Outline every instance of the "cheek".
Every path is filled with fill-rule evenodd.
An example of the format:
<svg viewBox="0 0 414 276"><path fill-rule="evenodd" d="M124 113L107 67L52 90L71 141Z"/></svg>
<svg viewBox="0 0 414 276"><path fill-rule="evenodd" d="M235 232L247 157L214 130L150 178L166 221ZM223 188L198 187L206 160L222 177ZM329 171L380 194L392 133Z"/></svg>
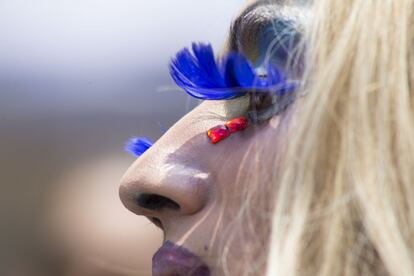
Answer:
<svg viewBox="0 0 414 276"><path fill-rule="evenodd" d="M268 171L272 169L273 165L263 159L262 139L268 139L276 130L267 125L248 129L216 145L212 146L209 155L211 168L214 172L216 180L214 184L214 202L216 212L209 218L213 221L219 221L220 225L217 246L218 255L228 252L221 258L233 268L242 267L239 259L256 260L261 256L265 258L267 251L266 245L269 237L270 229L270 211L272 204L271 192L274 183L269 179ZM242 275L242 273L234 275Z"/></svg>
<svg viewBox="0 0 414 276"><path fill-rule="evenodd" d="M215 192L215 204L220 205L223 210L228 214L229 218L238 216L241 209L248 215L253 215L253 218L262 218L264 213L269 211L271 204L270 192L273 188L273 182L270 176L269 172L274 171L275 163L272 158L265 160L270 157L268 153L273 151L274 148L263 148L263 142L270 139L274 139L277 134L277 128L273 128L269 122L264 125L252 127L245 130L230 137L221 143L215 145L211 145L208 155L211 170L215 176L214 188Z"/></svg>

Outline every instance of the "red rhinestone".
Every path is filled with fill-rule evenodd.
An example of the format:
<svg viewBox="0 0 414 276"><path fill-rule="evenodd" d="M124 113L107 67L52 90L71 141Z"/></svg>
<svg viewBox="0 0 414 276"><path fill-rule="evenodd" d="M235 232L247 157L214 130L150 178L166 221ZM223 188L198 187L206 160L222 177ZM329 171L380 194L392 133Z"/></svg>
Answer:
<svg viewBox="0 0 414 276"><path fill-rule="evenodd" d="M208 136L213 144L215 144L226 138L230 135L230 131L224 125L220 125L210 129L207 133Z"/></svg>
<svg viewBox="0 0 414 276"><path fill-rule="evenodd" d="M242 130L246 129L248 126L248 122L246 117L238 117L240 118L236 118L229 121L225 124L232 134L233 133Z"/></svg>

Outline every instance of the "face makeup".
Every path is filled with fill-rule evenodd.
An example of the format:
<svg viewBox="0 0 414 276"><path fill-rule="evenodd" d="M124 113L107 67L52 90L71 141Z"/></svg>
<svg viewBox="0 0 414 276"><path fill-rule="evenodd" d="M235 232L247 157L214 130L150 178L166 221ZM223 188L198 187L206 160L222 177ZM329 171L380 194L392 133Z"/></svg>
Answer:
<svg viewBox="0 0 414 276"><path fill-rule="evenodd" d="M170 72L176 84L191 96L204 101L177 123L154 145L142 138L132 140L127 150L139 157L124 178L120 193L125 206L138 215L144 215L157 223L164 232L166 241L153 257L153 276L191 275L224 275L228 270L228 275L241 275L245 270L245 260L260 259L267 251L261 246L257 249L258 239L264 243L267 233L263 226L241 242L230 240L240 232L244 235L244 227L234 227L233 218L238 217L246 199L245 191L254 186L255 192L250 199L257 212L268 211L266 188L260 189L250 183L257 180L248 170L239 170L257 162L255 158L248 158L247 151L255 147L261 139L268 141L279 134L278 127L280 119L272 120L287 109L300 95L300 76L285 69L287 52L283 45L270 45L275 33L291 46L295 46L301 30L296 28L300 11L294 6L286 6L261 4L252 6L247 17L244 12L236 21L231 37L237 47L231 47L221 56L216 56L210 44L194 43L192 47L181 50L171 61ZM208 267L200 257L208 251L209 260L215 265ZM256 215L257 225L268 223L268 219ZM252 25L260 27L260 32L250 31ZM191 251L170 241L186 244ZM145 204L145 196L149 196L149 202L158 204ZM251 34L262 36L253 41ZM225 139L226 141L216 146L211 145ZM226 264L220 263L227 255ZM252 258L240 258L247 255ZM268 122L273 122L270 128Z"/></svg>

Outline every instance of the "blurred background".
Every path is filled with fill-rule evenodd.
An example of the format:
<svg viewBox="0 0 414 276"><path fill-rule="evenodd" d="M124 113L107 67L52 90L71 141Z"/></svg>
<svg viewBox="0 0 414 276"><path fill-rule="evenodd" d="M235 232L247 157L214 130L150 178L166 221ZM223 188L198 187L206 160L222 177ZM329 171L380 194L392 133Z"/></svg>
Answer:
<svg viewBox="0 0 414 276"><path fill-rule="evenodd" d="M198 103L174 86L169 76L167 66L170 58L178 50L194 41L212 42L216 50L221 48L232 20L240 10L243 0L151 0L0 0L0 269L1 276L30 276L151 275L151 257L161 242L162 234L146 220L134 215L123 208L117 193L119 179L134 159L123 151L123 145L131 136L147 136L155 140L159 137L181 117Z"/></svg>

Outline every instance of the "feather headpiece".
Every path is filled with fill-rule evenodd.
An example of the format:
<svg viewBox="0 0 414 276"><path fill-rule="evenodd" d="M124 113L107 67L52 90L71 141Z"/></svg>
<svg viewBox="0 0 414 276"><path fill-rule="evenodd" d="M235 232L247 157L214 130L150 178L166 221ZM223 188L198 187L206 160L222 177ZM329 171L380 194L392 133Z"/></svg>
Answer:
<svg viewBox="0 0 414 276"><path fill-rule="evenodd" d="M284 96L288 93L297 89L298 84L288 80L283 72L274 65L268 64L264 74L258 74L247 58L238 53L231 53L220 59L216 59L211 44L193 43L192 50L185 48L178 52L171 62L170 67L170 74L177 85L183 89L191 96L198 99L207 100L228 100L240 97L250 92L261 92L272 93L276 96ZM138 157L145 153L153 144L148 138L132 138L125 147L125 150Z"/></svg>
<svg viewBox="0 0 414 276"><path fill-rule="evenodd" d="M257 74L250 62L242 55L238 53L231 53L221 59L216 59L211 44L196 43L192 43L192 52L187 48L182 49L172 60L170 67L170 73L175 82L191 96L199 99L208 100L224 100L231 99L242 96L248 92L272 92L279 96L297 89L297 84L293 82L289 82L281 70L270 64L266 66L266 73L261 75Z"/></svg>

